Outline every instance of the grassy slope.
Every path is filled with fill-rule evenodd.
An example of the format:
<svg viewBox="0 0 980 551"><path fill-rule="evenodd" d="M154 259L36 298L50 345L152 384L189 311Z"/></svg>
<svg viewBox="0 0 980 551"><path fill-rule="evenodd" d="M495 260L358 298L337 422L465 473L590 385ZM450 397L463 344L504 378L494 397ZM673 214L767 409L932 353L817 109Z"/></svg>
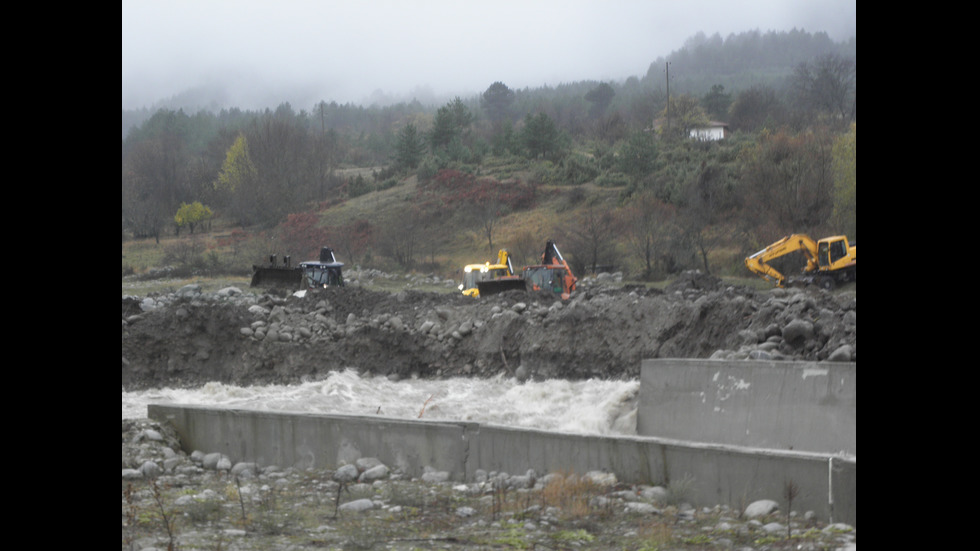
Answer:
<svg viewBox="0 0 980 551"><path fill-rule="evenodd" d="M499 221L494 237L494 250L490 249L479 224L448 212L443 222L445 231L440 231L440 241L434 245L434 259L439 267L435 272L440 276L458 278L458 271L465 264L495 260L497 248L509 248L516 265L533 260L527 256L539 255L547 239L554 238L561 245L571 239L565 233L570 232L591 201L610 209L615 208L620 189L585 184L580 186L541 186L534 210L510 213ZM249 270L252 263L262 262L265 254L263 243L255 243L235 255L229 247L219 245L219 241L229 236L234 227L226 221L216 220L209 232L162 237L158 245L153 239L123 241L123 268L141 274L166 264L164 259L167 249L195 240L204 250L216 252L225 263L243 266L243 270ZM377 226L411 201L417 191L417 179L413 176L388 189L372 192L331 207L322 212L322 223L327 226L341 225L362 218L367 219ZM177 278L171 281L137 282L130 277L128 285L124 280L124 294L144 294L149 290L163 291L175 289L186 283L194 282L217 288L225 285L248 286L249 277L243 273L239 276L223 276L216 281L202 277ZM713 269L717 274L730 277L738 282L758 286L761 281L737 270L742 260L737 257L737 243L728 248L717 251L711 260ZM499 165L483 167L482 176L491 176L498 179L517 178L525 181L531 176L526 166ZM617 262L617 269L634 264L625 246L619 245L619 253L624 262ZM531 244L523 246L533 250L523 251L518 238L523 234L532 234ZM375 266L391 270L393 265L383 259L376 259ZM365 178L371 178L370 169L348 169L364 171ZM563 254L570 256L568 248L562 247ZM428 252L423 252L425 262L429 260Z"/></svg>

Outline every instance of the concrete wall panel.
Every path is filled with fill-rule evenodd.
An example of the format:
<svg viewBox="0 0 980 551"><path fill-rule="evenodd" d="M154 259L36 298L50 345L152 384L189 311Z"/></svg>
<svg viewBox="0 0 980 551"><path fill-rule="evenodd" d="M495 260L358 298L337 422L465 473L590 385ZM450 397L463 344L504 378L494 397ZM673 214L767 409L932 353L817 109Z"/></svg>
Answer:
<svg viewBox="0 0 980 551"><path fill-rule="evenodd" d="M471 480L476 469L521 474L532 468L540 475L550 472L585 473L596 469L614 473L621 483L687 486L692 505L725 504L738 509L757 499L772 499L782 502L787 480L801 488L793 510L813 510L822 519L856 524L856 460L840 458L830 454L768 450L717 444L703 444L652 437L611 437L568 434L464 423L392 420L384 418L226 409L169 405L149 405L148 417L173 424L186 451L222 452L234 462L250 461L265 465L334 468L362 457L374 457L412 476L419 476L425 466L449 472L453 480Z"/></svg>
<svg viewBox="0 0 980 551"><path fill-rule="evenodd" d="M640 398L637 416L637 433L641 435L772 449L856 454L856 364L848 362L785 362L659 359L642 361Z"/></svg>

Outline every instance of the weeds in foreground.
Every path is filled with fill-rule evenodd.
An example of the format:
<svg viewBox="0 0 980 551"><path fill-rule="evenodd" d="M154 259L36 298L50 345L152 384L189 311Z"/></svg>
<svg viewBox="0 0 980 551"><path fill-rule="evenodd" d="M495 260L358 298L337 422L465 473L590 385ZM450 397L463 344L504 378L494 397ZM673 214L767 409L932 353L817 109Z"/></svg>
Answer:
<svg viewBox="0 0 980 551"><path fill-rule="evenodd" d="M672 529L669 525L659 522L653 522L639 529L639 534L642 544L640 551L658 551L665 548L671 541L673 537L673 533Z"/></svg>
<svg viewBox="0 0 980 551"><path fill-rule="evenodd" d="M241 521L243 526L247 525L247 519L245 507L244 498L242 493L240 480L238 476L236 476L235 479L237 491L237 494L241 509Z"/></svg>
<svg viewBox="0 0 980 551"><path fill-rule="evenodd" d="M592 512L591 504L594 498L602 493L602 488L591 479L579 476L572 473L565 472L552 477L542 490L541 494L542 506L551 506L559 508L569 518L583 518Z"/></svg>
<svg viewBox="0 0 980 551"><path fill-rule="evenodd" d="M132 549L134 544L134 533L138 515L138 509L135 503L133 488L132 483L127 483L123 493L126 504L125 515L125 519L123 527L123 542L124 546Z"/></svg>
<svg viewBox="0 0 980 551"><path fill-rule="evenodd" d="M792 510L792 505L794 498L798 496L800 492L799 486L793 480L787 480L784 484L783 496L787 501L787 509L786 513L787 517L787 537L792 537L792 532L790 519Z"/></svg>
<svg viewBox="0 0 980 551"><path fill-rule="evenodd" d="M176 519L172 511L168 512L167 508L164 505L161 490L155 479L151 479L150 484L154 499L159 509L160 515L168 536L168 551L177 551L176 536L174 532Z"/></svg>
<svg viewBox="0 0 980 551"><path fill-rule="evenodd" d="M671 480L667 485L667 504L672 505L679 505L686 502L690 502L695 486L695 480L693 476L687 474L679 479Z"/></svg>

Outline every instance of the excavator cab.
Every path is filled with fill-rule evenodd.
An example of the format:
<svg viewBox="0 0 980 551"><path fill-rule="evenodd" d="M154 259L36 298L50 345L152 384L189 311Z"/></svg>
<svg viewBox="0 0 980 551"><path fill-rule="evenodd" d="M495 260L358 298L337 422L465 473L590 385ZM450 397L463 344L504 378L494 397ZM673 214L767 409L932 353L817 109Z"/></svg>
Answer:
<svg viewBox="0 0 980 551"><path fill-rule="evenodd" d="M842 237L822 239L818 244L818 263L821 268L827 268L833 265L834 263L848 255L846 240Z"/></svg>
<svg viewBox="0 0 980 551"><path fill-rule="evenodd" d="M533 291L546 290L560 296L564 299L568 299L576 286L577 279L572 273L570 268L558 250L554 242L549 240L542 256L542 264L533 266L525 266L523 270L523 278L526 282L528 289Z"/></svg>
<svg viewBox="0 0 980 551"><path fill-rule="evenodd" d="M557 294L562 294L564 291L564 283L566 272L563 268L553 268L546 266L538 266L534 267L527 267L524 271L524 278L532 290L548 290Z"/></svg>

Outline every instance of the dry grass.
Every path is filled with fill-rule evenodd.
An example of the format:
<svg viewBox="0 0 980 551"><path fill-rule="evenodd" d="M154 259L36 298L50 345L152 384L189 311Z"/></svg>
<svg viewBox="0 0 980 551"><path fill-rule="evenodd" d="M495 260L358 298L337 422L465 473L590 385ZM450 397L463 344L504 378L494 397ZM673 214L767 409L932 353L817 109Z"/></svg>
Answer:
<svg viewBox="0 0 980 551"><path fill-rule="evenodd" d="M559 508L567 518L581 518L593 513L592 500L603 493L603 488L590 479L566 471L561 473L551 479L541 492L542 502L547 506Z"/></svg>

